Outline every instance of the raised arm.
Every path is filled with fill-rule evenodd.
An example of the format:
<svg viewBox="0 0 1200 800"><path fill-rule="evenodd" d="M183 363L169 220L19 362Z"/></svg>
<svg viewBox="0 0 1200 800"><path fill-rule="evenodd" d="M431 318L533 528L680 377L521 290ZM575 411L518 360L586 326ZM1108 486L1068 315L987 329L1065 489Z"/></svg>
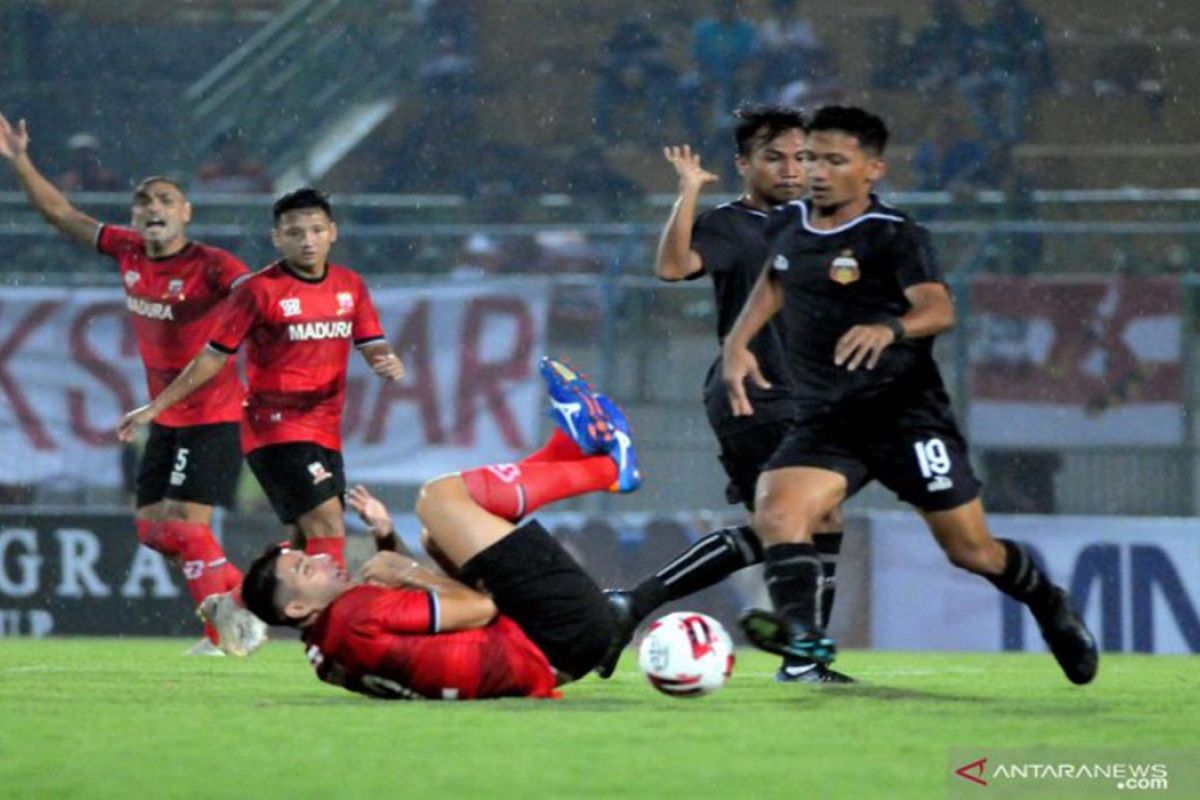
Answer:
<svg viewBox="0 0 1200 800"><path fill-rule="evenodd" d="M29 155L28 148L30 140L25 120L20 120L15 128L0 113L0 156L9 161L32 207L36 210L53 226L72 239L87 246L93 246L99 221L75 208L57 188L34 165Z"/></svg>
<svg viewBox="0 0 1200 800"><path fill-rule="evenodd" d="M148 404L128 412L123 419L118 429L118 438L122 441L132 441L138 426L149 424L164 411L187 397L217 375L226 364L229 355L214 349L210 346L204 348L166 388Z"/></svg>
<svg viewBox="0 0 1200 800"><path fill-rule="evenodd" d="M746 394L744 381L751 379L762 388L770 388L770 384L763 375L755 357L748 345L783 306L783 288L772 276L772 271L768 264L761 272L733 327L726 338L722 349L723 377L734 416L748 416L753 414L753 408Z"/></svg>
<svg viewBox="0 0 1200 800"><path fill-rule="evenodd" d="M699 194L706 184L719 180L717 176L701 167L700 156L692 153L688 144L681 147L672 146L663 148L664 156L674 167L679 178L679 196L663 229L657 249L655 265L655 276L664 281L676 281L685 279L698 272L704 267L700 254L691 249L692 231Z"/></svg>

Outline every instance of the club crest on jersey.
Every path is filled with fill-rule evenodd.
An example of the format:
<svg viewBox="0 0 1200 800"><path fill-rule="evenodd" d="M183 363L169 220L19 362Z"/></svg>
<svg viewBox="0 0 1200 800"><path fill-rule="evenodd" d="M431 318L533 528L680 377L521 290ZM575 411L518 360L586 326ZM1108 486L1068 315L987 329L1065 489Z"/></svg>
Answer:
<svg viewBox="0 0 1200 800"><path fill-rule="evenodd" d="M168 281L167 292L168 299L183 300L183 295L184 281L181 279L172 279Z"/></svg>
<svg viewBox="0 0 1200 800"><path fill-rule="evenodd" d="M313 479L313 484L315 485L333 477L332 473L320 462L311 462L307 468Z"/></svg>
<svg viewBox="0 0 1200 800"><path fill-rule="evenodd" d="M352 313L354 309L354 298L352 292L337 292L336 299L338 308L336 314L341 315Z"/></svg>
<svg viewBox="0 0 1200 800"><path fill-rule="evenodd" d="M134 271L128 271L124 273L123 279L126 286L131 287L140 280L140 274Z"/></svg>
<svg viewBox="0 0 1200 800"><path fill-rule="evenodd" d="M782 253L775 256L772 262L773 269L777 271L784 271L788 270L790 265L788 260Z"/></svg>
<svg viewBox="0 0 1200 800"><path fill-rule="evenodd" d="M280 306L284 317L291 317L301 315L301 302L299 298L289 298L280 300Z"/></svg>
<svg viewBox="0 0 1200 800"><path fill-rule="evenodd" d="M854 258L853 251L845 248L831 263L829 273L831 279L841 285L847 285L855 282L860 278L861 274L858 261Z"/></svg>

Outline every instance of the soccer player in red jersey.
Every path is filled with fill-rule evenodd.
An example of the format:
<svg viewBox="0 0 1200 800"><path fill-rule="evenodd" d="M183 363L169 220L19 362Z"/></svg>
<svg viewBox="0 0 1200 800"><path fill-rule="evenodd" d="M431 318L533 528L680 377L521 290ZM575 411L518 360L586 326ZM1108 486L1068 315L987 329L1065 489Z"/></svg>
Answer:
<svg viewBox="0 0 1200 800"><path fill-rule="evenodd" d="M542 372L551 390L558 429L541 449L515 464L497 464L435 479L424 486L417 503L426 549L448 572L442 575L397 552L380 552L363 568L363 583L355 583L331 559L275 546L257 559L247 571L242 590L247 607L269 623L300 628L307 657L320 679L356 692L389 699L475 699L507 696L558 697L557 686L585 675L597 665L617 633L616 620L599 587L537 521L519 519L548 503L594 491L633 491L640 483L628 426L619 408L559 362L545 359ZM392 530L385 508L359 487L350 495L354 505L380 541Z"/></svg>
<svg viewBox="0 0 1200 800"><path fill-rule="evenodd" d="M379 377L396 380L404 376L404 367L387 342L363 279L351 270L327 261L338 230L328 199L312 188L303 188L279 198L274 205L273 241L284 257L240 283L225 306L208 343L177 378L147 405L127 413L118 434L129 439L138 425L151 422L208 385L227 368L233 354L246 342L249 391L242 415L241 440L243 452L281 521L310 554L328 554L339 567L344 564L343 496L346 486L341 449L341 425L349 353L352 343Z"/></svg>
<svg viewBox="0 0 1200 800"><path fill-rule="evenodd" d="M8 160L34 208L65 236L111 257L118 266L151 397L157 397L203 347L214 331L217 309L237 281L249 274L244 264L227 251L189 240L185 231L193 211L179 185L167 177L146 177L134 190L130 227L103 224L74 207L34 165L28 152L30 139L24 119L15 128L0 114L0 156ZM251 614L231 603L214 601L240 585L241 572L228 562L210 527L214 505L231 505L241 464L237 428L244 392L233 364L228 365L200 392L161 416L151 427L137 478L136 528L139 540L181 566L196 605L207 610L206 639L188 652L221 655L215 644L239 655L260 645L266 630Z"/></svg>

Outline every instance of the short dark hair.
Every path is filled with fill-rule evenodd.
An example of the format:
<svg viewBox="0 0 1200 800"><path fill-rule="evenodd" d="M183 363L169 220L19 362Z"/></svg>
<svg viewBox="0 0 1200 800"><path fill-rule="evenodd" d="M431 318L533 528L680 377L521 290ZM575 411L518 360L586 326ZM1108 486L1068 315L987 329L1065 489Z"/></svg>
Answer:
<svg viewBox="0 0 1200 800"><path fill-rule="evenodd" d="M273 205L273 218L276 224L284 213L296 210L321 209L332 221L334 217L328 197L313 187L304 187L288 193L278 198Z"/></svg>
<svg viewBox="0 0 1200 800"><path fill-rule="evenodd" d="M863 150L872 152L876 155L882 155L885 151L889 136L889 132L882 118L860 107L831 105L819 108L808 125L811 132L826 131L838 131L855 137Z"/></svg>
<svg viewBox="0 0 1200 800"><path fill-rule="evenodd" d="M177 189L180 193L186 195L185 189L181 182L177 179L166 175L151 175L140 180L133 188L133 193L135 197L139 194L147 190L150 185L156 183L164 183L172 186Z"/></svg>
<svg viewBox="0 0 1200 800"><path fill-rule="evenodd" d="M797 129L807 131L808 123L802 111L797 108L780 105L754 104L739 107L734 113L737 122L733 131L738 155L748 157L756 146L767 143L786 131Z"/></svg>
<svg viewBox="0 0 1200 800"><path fill-rule="evenodd" d="M246 608L265 623L272 625L295 627L295 621L285 615L279 607L276 597L280 583L276 574L276 569L279 557L290 548L286 543L271 545L258 557L252 563L243 578L241 589L243 602Z"/></svg>

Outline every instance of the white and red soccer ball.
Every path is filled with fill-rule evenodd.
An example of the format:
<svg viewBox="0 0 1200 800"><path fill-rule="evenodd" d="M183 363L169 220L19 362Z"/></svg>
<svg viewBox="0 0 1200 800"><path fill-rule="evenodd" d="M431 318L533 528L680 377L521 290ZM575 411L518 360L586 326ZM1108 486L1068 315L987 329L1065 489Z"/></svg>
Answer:
<svg viewBox="0 0 1200 800"><path fill-rule="evenodd" d="M639 646L639 666L652 686L664 694L680 697L696 697L712 693L724 686L732 672L735 660L731 638L720 622L708 616L697 612L675 612L659 618L649 626Z"/></svg>

